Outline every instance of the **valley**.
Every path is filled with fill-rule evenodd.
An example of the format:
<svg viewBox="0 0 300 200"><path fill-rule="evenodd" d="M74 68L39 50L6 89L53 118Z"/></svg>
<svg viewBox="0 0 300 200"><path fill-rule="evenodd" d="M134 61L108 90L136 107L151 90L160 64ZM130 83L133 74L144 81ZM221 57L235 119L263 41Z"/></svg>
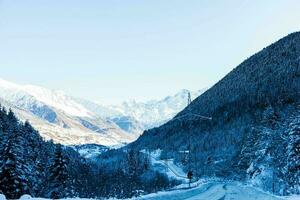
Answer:
<svg viewBox="0 0 300 200"><path fill-rule="evenodd" d="M0 200L229 200L300 200L300 8L300 0L262 1L257 0L247 1L232 0L206 1L193 0L185 1L176 0L168 1L153 0L149 1L126 0L108 1L53 0L49 1L29 0L0 0Z"/></svg>

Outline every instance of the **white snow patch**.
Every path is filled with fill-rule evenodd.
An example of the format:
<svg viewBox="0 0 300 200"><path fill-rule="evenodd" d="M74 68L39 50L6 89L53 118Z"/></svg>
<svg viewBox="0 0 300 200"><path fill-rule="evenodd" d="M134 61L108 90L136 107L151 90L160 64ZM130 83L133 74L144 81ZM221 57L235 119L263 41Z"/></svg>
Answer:
<svg viewBox="0 0 300 200"><path fill-rule="evenodd" d="M6 197L2 194L0 194L0 200L6 200Z"/></svg>
<svg viewBox="0 0 300 200"><path fill-rule="evenodd" d="M173 159L169 159L161 160L160 157L162 151L159 148L158 150L150 152L143 150L141 152L149 155L151 163L154 169L166 174L169 178L173 179L178 180L184 183L188 183L188 181L186 173L180 167L175 164Z"/></svg>
<svg viewBox="0 0 300 200"><path fill-rule="evenodd" d="M19 199L22 200L29 200L33 198L31 196L26 194L27 195L21 195L23 196Z"/></svg>
<svg viewBox="0 0 300 200"><path fill-rule="evenodd" d="M299 200L300 196L282 197L277 196L257 190L256 188L247 186L237 182L211 182L207 181L195 188L184 190L165 191L142 196L135 198L131 198L131 200L191 200L224 200L228 199L233 200Z"/></svg>
<svg viewBox="0 0 300 200"><path fill-rule="evenodd" d="M16 100L16 101L25 100L24 96L28 96L27 100L33 100L29 97L33 97L37 100L45 104L61 110L66 113L73 116L85 117L89 117L93 116L90 112L81 105L75 102L72 97L66 95L64 92L46 89L38 86L28 85L21 85L10 82L0 78L0 87L1 97L5 99ZM21 102L24 104L31 103L29 102Z"/></svg>

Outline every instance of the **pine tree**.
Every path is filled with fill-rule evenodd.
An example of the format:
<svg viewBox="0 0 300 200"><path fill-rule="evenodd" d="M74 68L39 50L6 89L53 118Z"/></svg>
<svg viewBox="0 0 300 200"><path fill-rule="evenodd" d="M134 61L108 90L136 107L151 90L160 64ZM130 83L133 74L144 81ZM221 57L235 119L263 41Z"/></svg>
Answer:
<svg viewBox="0 0 300 200"><path fill-rule="evenodd" d="M49 184L49 190L50 190L48 194L49 197L55 199L61 198L67 196L67 185L68 179L67 164L67 160L63 153L62 146L57 144L56 148L53 162L49 170L50 174L49 179L50 186Z"/></svg>
<svg viewBox="0 0 300 200"><path fill-rule="evenodd" d="M3 159L3 155L5 143L4 137L5 137L2 127L2 124L0 120L0 166L2 166Z"/></svg>
<svg viewBox="0 0 300 200"><path fill-rule="evenodd" d="M25 143L26 148L24 153L26 158L27 163L29 163L31 167L30 168L29 176L30 180L30 184L31 194L35 196L37 196L40 192L42 188L43 184L42 184L45 180L44 172L44 168L43 165L46 164L42 162L41 156L44 156L44 150L41 145L42 139L38 133L37 130L36 132L27 120L22 127L20 131L24 138L26 138Z"/></svg>
<svg viewBox="0 0 300 200"><path fill-rule="evenodd" d="M5 146L6 143L7 145L8 133L7 135L8 125L7 114L5 108L0 106L0 166L2 166L3 159L3 155Z"/></svg>
<svg viewBox="0 0 300 200"><path fill-rule="evenodd" d="M250 166L254 158L255 147L259 137L259 130L252 128L247 135L246 138L245 142L241 150L240 157L238 164L238 167L243 171L247 170Z"/></svg>
<svg viewBox="0 0 300 200"><path fill-rule="evenodd" d="M300 194L300 120L298 119L299 120L294 123L292 123L292 127L290 133L289 131L289 136L288 155L287 161L288 165L287 164L288 171L289 181L292 186L293 193L297 193Z"/></svg>
<svg viewBox="0 0 300 200"><path fill-rule="evenodd" d="M19 198L23 194L28 194L29 190L28 183L29 181L27 177L28 171L28 166L25 162L22 154L24 150L22 144L23 146L23 139L20 134L20 133L15 126L14 132L10 133L7 144L5 146L3 156L3 162L0 171L0 192L4 194L11 199L15 199ZM15 125L17 124L12 124Z"/></svg>
<svg viewBox="0 0 300 200"><path fill-rule="evenodd" d="M136 195L135 191L136 192L137 185L139 162L137 152L133 151L135 150L130 149L128 153L127 161L128 169L128 174L129 182L127 185L129 191L131 192L130 197L134 196Z"/></svg>

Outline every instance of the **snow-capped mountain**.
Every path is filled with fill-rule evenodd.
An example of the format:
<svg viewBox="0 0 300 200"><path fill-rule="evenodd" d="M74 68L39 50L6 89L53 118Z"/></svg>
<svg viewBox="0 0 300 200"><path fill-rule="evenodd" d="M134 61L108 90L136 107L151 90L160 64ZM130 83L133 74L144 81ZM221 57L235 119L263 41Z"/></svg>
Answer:
<svg viewBox="0 0 300 200"><path fill-rule="evenodd" d="M129 101L118 105L104 106L100 104L87 100L70 96L61 91L51 90L37 86L29 85L21 85L0 79L0 102L7 107L12 108L19 116L23 120L29 120L40 132L43 137L47 139L52 139L56 142L72 145L93 143L108 146L131 142L135 140L144 130L163 124L183 109L187 105L188 90L183 90L173 96L169 96L161 100L155 100L144 102ZM204 90L190 93L193 99L200 95Z"/></svg>
<svg viewBox="0 0 300 200"><path fill-rule="evenodd" d="M185 89L180 91L176 94L172 96L169 96L161 100L153 100L146 102L137 102L134 100L125 102L120 105L109 107L113 110L120 113L125 116L129 116L134 119L135 119L146 129L153 128L153 127L161 125L169 120L175 116L179 112L184 109L187 105L188 99L188 93L190 92L192 100L202 94L206 90L200 90L193 92Z"/></svg>
<svg viewBox="0 0 300 200"><path fill-rule="evenodd" d="M143 130L155 127L160 125L166 122L175 116L179 112L184 109L187 105L188 99L188 93L192 94L191 95L191 99L193 100L203 93L206 89L199 90L194 92L184 89L172 96L168 96L160 100L152 100L145 102L138 102L134 100L124 102L118 105L113 105L105 106L98 103L93 102L83 99L75 99L76 102L80 104L86 109L90 112L92 112L96 115L114 122L123 130L127 132L136 133L142 133Z"/></svg>
<svg viewBox="0 0 300 200"><path fill-rule="evenodd" d="M92 113L90 112L77 102L73 100L73 98L67 95L61 91L55 91L43 88L38 86L28 85L23 86L16 84L0 79L0 87L1 97L5 99L9 99L10 101L15 102L19 104L23 107L30 107L33 101L39 102L46 105L56 108L68 114L73 116L84 117L91 117Z"/></svg>
<svg viewBox="0 0 300 200"><path fill-rule="evenodd" d="M34 127L38 129L43 137L47 139L52 139L56 142L67 144L83 144L92 143L104 145L118 145L122 143L127 143L133 141L138 136L124 131L113 122L106 119L103 119L87 109L79 103L74 98L63 93L64 92L50 90L35 86L27 85L23 86L0 79L0 96L3 105L14 110L22 120L28 120L32 123Z"/></svg>

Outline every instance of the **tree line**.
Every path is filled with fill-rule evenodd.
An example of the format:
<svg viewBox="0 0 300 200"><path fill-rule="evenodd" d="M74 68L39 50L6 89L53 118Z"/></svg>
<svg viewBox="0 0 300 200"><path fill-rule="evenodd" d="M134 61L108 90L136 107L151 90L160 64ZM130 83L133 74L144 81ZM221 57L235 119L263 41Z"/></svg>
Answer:
<svg viewBox="0 0 300 200"><path fill-rule="evenodd" d="M34 197L42 197L55 199L69 197L80 197L93 198L110 197L127 198L171 187L171 186L177 183L170 180L165 176L151 169L150 162L147 156L137 151L128 149L112 150L105 153L94 161L85 159L78 154L73 148L53 143L53 141L45 141L31 125L28 121L24 122L19 121L12 110L7 111L5 108L0 106L0 192L10 199L17 199L24 194L28 194Z"/></svg>

